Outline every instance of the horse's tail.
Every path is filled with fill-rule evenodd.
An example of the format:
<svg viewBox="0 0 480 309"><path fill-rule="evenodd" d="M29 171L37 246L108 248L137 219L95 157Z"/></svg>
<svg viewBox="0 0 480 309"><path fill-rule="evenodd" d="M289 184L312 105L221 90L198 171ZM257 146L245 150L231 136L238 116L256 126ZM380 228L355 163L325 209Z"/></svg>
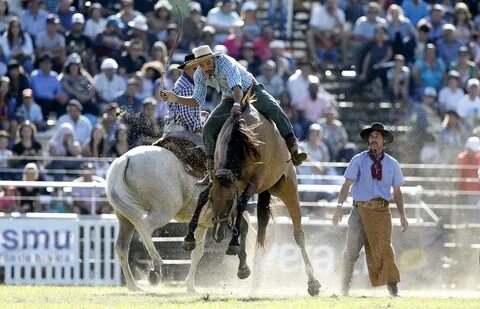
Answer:
<svg viewBox="0 0 480 309"><path fill-rule="evenodd" d="M107 182L106 193L109 200L115 210L119 212L133 223L140 219L144 218L147 214L138 202L134 192L128 183L127 178L127 171L130 161L130 157L127 155L115 160L111 166L107 176Z"/></svg>
<svg viewBox="0 0 480 309"><path fill-rule="evenodd" d="M257 240L256 244L257 248L265 248L265 242L266 230L269 220L271 213L269 205L270 204L271 196L269 190L261 192L258 196L257 209L257 219L258 227L257 236Z"/></svg>

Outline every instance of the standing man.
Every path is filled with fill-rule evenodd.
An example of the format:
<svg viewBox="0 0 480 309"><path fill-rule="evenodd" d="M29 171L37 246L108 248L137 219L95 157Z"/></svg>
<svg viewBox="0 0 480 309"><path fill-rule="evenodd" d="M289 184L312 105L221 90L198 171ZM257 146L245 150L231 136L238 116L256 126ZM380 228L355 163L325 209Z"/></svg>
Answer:
<svg viewBox="0 0 480 309"><path fill-rule="evenodd" d="M341 188L338 198L337 208L332 221L335 226L342 220L342 206L346 199L351 185L354 204L348 222L348 230L343 265L343 276L341 284L341 295L348 295L355 262L358 258L361 248L365 246L367 264L371 283L373 287L386 285L391 296L398 296L398 289L397 284L400 280L400 275L395 260L394 252L391 244L392 224L389 203L391 199L391 191L393 187L393 197L400 215L401 231L405 231L409 225L405 216L404 209L403 195L400 187L405 183L398 161L384 152L385 145L393 142L394 138L393 134L384 128L383 124L375 122L369 127L360 132L361 138L368 143L369 149L358 154L352 158L344 174L345 181Z"/></svg>
<svg viewBox="0 0 480 309"><path fill-rule="evenodd" d="M168 102L169 115L166 122L165 129L165 133L171 132L186 131L197 133L201 133L201 129L202 125L200 115L200 107L191 107L184 105ZM193 95L194 93L195 86L193 78L197 65L192 63L195 57L194 54L187 54L184 59L184 63L178 66L178 68L183 70L181 77L176 81L173 90L174 95L189 97Z"/></svg>
<svg viewBox="0 0 480 309"><path fill-rule="evenodd" d="M213 170L213 162L217 138L224 123L231 114L240 114L243 96L250 90L256 100L252 103L256 109L274 122L285 141L291 154L292 162L296 165L300 165L308 156L298 148L298 143L293 131L293 127L285 114L274 98L265 90L263 85L257 83L253 75L234 59L226 55L219 55L222 53L213 53L207 44L193 49L195 60L191 63L199 66L194 75L195 90L192 96L180 96L168 91L162 92L163 100L192 107L202 107L205 102L208 86L215 88L218 92L222 91L222 101L212 112L204 126L203 133L204 146L207 157L207 169L210 175ZM200 184L208 183L209 177L207 176Z"/></svg>

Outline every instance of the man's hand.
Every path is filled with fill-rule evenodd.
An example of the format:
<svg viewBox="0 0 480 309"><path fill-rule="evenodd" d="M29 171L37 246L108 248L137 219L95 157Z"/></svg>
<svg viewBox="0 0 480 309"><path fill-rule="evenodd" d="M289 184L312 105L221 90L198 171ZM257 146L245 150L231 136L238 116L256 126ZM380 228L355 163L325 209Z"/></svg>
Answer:
<svg viewBox="0 0 480 309"><path fill-rule="evenodd" d="M406 217L405 216L401 216L403 217L400 217L401 227L401 232L405 232L407 230L408 226L409 225Z"/></svg>
<svg viewBox="0 0 480 309"><path fill-rule="evenodd" d="M336 226L337 226L339 222L341 222L343 215L342 210L341 208L337 208L332 219L333 225Z"/></svg>
<svg viewBox="0 0 480 309"><path fill-rule="evenodd" d="M172 103L176 103L177 96L172 92L171 91L163 90L161 91L160 92L160 96L162 100L168 102Z"/></svg>
<svg viewBox="0 0 480 309"><path fill-rule="evenodd" d="M240 116L242 113L241 109L241 105L238 103L234 103L232 108L231 111L231 115L237 117L235 116Z"/></svg>

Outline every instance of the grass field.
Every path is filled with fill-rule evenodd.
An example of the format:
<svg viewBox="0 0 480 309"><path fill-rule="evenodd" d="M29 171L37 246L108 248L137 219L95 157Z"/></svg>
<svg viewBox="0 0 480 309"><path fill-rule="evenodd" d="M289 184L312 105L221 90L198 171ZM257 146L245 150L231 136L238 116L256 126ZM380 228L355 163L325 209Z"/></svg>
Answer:
<svg viewBox="0 0 480 309"><path fill-rule="evenodd" d="M277 291L272 297L263 292L257 296L243 296L239 293L223 291L216 289L202 289L196 294L187 294L184 287L161 287L151 288L144 292L132 293L123 287L79 287L35 286L4 286L0 287L0 308L124 308L187 308L191 309L202 308L322 308L420 308L459 309L463 308L474 309L480 308L480 295L471 294L467 297L458 296L454 297L441 296L436 298L430 298L425 295L411 297L407 294L416 294L405 292L407 296L398 298L380 297L368 291L364 291L365 297L362 291L352 291L353 297L340 297L324 295L314 298L302 295L295 295L283 296Z"/></svg>

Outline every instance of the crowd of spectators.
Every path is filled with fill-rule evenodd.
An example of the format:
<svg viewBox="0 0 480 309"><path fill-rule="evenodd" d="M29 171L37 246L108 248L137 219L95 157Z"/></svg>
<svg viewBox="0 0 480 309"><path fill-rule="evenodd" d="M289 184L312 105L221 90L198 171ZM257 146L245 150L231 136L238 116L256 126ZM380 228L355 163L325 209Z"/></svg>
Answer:
<svg viewBox="0 0 480 309"><path fill-rule="evenodd" d="M96 177L105 178L110 160L100 158L114 158L139 145L151 143L161 136L168 112L167 105L159 96L159 88L171 89L182 73L177 66L194 47L207 43L214 51L222 51L241 62L277 100L292 121L297 135L313 161L347 162L356 151L340 121L335 97L321 85L321 75L327 63L338 69L355 68L358 74L351 93L361 93L375 80L381 80L380 96L406 108L400 120L410 122L414 132L412 140L420 146L413 162L454 163L473 129L480 123L480 107L478 71L480 60L480 18L476 1L383 0L379 1L345 0L324 0L312 5L309 26L304 38L307 44L306 57L296 58L289 48L287 37L285 1L270 0L267 7L263 1L202 0L198 2L158 0L83 1L75 0L0 0L0 153L0 179L72 180L78 177L92 178L78 171L92 160L88 168ZM4 199L3 210L42 211L42 205ZM211 110L219 100L219 94L210 89L204 110ZM324 175L341 174L340 169L315 168L308 173ZM4 187L1 196L15 195L19 188ZM85 207L64 207L65 211L85 212ZM265 19L258 18L259 5L267 9ZM30 197L47 193L34 191L25 193ZM57 208L45 207L44 211L62 211ZM302 7L303 1L293 1L295 7ZM181 39L176 43L180 31Z"/></svg>

